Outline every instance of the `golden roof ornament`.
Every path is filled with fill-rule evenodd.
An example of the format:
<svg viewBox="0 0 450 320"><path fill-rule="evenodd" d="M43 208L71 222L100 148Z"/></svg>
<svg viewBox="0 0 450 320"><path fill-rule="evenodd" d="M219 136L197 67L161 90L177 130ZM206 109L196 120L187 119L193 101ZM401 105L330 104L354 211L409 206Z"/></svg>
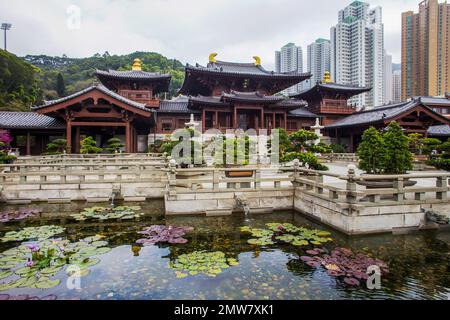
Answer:
<svg viewBox="0 0 450 320"><path fill-rule="evenodd" d="M133 72L134 71L142 71L142 62L139 58L135 58L132 67Z"/></svg>
<svg viewBox="0 0 450 320"><path fill-rule="evenodd" d="M214 58L219 54L215 53L211 53L209 56L209 61L210 63L214 63L218 61Z"/></svg>
<svg viewBox="0 0 450 320"><path fill-rule="evenodd" d="M325 71L324 76L323 83L332 83L331 76L329 71Z"/></svg>
<svg viewBox="0 0 450 320"><path fill-rule="evenodd" d="M261 58L258 56L254 56L253 58L255 61L255 65L257 66L261 66Z"/></svg>

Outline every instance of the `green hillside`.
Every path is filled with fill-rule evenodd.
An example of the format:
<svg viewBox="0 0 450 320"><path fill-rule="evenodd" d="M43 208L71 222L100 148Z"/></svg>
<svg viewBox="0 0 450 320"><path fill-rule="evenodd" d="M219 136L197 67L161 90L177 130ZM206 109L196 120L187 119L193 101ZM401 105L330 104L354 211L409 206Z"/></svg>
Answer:
<svg viewBox="0 0 450 320"><path fill-rule="evenodd" d="M170 94L174 95L181 86L184 78L184 66L180 61L173 59L169 59L157 53L147 52L137 52L126 55L110 55L107 51L103 55L97 54L92 57L85 58L53 57L42 55L28 55L23 59L41 70L39 77L44 99L48 100L57 98L62 95L68 95L83 89L92 84L95 79L94 73L96 69L131 70L131 64L135 58L141 59L143 63L143 70L153 72L169 73L173 76L170 90Z"/></svg>

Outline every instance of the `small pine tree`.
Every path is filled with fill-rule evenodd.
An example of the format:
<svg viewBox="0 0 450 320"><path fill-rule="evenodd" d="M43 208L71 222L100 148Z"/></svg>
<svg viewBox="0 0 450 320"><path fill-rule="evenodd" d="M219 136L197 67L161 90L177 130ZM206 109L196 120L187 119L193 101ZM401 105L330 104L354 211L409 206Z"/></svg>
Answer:
<svg viewBox="0 0 450 320"><path fill-rule="evenodd" d="M359 168L365 171L370 174L379 174L383 171L386 159L386 146L384 142L383 138L379 131L373 127L371 127L364 131L361 142L358 147L357 154L360 160L359 164Z"/></svg>
<svg viewBox="0 0 450 320"><path fill-rule="evenodd" d="M81 141L81 148L80 153L83 154L98 154L102 152L104 150L103 149L96 146L96 141L90 136L87 137Z"/></svg>
<svg viewBox="0 0 450 320"><path fill-rule="evenodd" d="M62 139L56 139L49 143L48 143L46 148L48 154L62 154L67 147L67 141L68 140L60 138Z"/></svg>
<svg viewBox="0 0 450 320"><path fill-rule="evenodd" d="M61 73L58 73L56 87L56 92L58 93L59 97L64 97L66 92L65 84L64 79Z"/></svg>
<svg viewBox="0 0 450 320"><path fill-rule="evenodd" d="M395 121L390 123L383 134L383 138L385 143L386 153L386 160L384 169L385 173L390 174L403 174L410 170L413 168L412 161L413 159L412 154L409 149L409 139L404 133L402 127Z"/></svg>
<svg viewBox="0 0 450 320"><path fill-rule="evenodd" d="M121 140L117 138L112 138L107 141L107 146L106 150L111 153L119 152L124 146L124 144L122 144Z"/></svg>

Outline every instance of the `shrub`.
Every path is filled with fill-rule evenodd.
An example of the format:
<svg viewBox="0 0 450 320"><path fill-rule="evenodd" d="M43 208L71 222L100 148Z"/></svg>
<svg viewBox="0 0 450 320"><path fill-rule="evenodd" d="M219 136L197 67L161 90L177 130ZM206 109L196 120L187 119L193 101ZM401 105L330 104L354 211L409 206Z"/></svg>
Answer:
<svg viewBox="0 0 450 320"><path fill-rule="evenodd" d="M363 133L362 140L357 149L357 154L360 160L359 163L359 168L365 171L370 174L377 174L382 173L386 159L386 147L383 138L378 130L373 127L371 127Z"/></svg>
<svg viewBox="0 0 450 320"><path fill-rule="evenodd" d="M47 150L47 154L62 154L67 147L67 141L68 140L60 138L62 139L56 139L51 142L47 144L46 148Z"/></svg>
<svg viewBox="0 0 450 320"><path fill-rule="evenodd" d="M344 145L340 144L331 144L331 148L334 153L346 153L347 151Z"/></svg>
<svg viewBox="0 0 450 320"><path fill-rule="evenodd" d="M390 174L404 174L409 170L413 169L412 161L413 159L412 154L409 149L409 139L404 133L402 127L395 121L390 123L383 134L383 137L385 145L385 155L386 157L383 168L385 173Z"/></svg>
<svg viewBox="0 0 450 320"><path fill-rule="evenodd" d="M423 148L423 153L427 155L431 155L433 151L434 150L438 151L440 146L442 142L438 139L434 138L426 138L422 140Z"/></svg>
<svg viewBox="0 0 450 320"><path fill-rule="evenodd" d="M124 146L120 139L116 138L112 138L107 141L107 146L106 150L111 153L119 152Z"/></svg>
<svg viewBox="0 0 450 320"><path fill-rule="evenodd" d="M103 149L96 146L96 141L90 136L87 137L81 141L81 148L80 153L83 154L98 154L102 152L104 150Z"/></svg>
<svg viewBox="0 0 450 320"><path fill-rule="evenodd" d="M17 158L17 157L13 155L9 155L5 153L1 152L0 155L0 164L9 164L14 162Z"/></svg>
<svg viewBox="0 0 450 320"><path fill-rule="evenodd" d="M300 161L301 165L310 169L314 170L327 171L329 168L319 162L318 158L312 153L310 152L290 152L285 154L281 160L283 162L289 162L294 160L297 159Z"/></svg>
<svg viewBox="0 0 450 320"><path fill-rule="evenodd" d="M411 152L415 154L420 154L422 153L423 145L423 135L418 133L412 133L408 135L409 141L409 147Z"/></svg>

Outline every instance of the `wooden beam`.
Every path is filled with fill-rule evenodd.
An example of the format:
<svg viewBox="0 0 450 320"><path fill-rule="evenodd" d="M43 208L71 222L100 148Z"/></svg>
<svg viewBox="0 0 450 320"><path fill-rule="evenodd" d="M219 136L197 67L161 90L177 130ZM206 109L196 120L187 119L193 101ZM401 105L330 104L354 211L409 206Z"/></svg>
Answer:
<svg viewBox="0 0 450 320"><path fill-rule="evenodd" d="M71 123L74 126L91 126L95 127L99 126L108 127L125 127L127 123L123 122L87 122L79 121L75 121Z"/></svg>
<svg viewBox="0 0 450 320"><path fill-rule="evenodd" d="M70 121L67 122L66 132L67 150L68 153L72 153L72 122Z"/></svg>

